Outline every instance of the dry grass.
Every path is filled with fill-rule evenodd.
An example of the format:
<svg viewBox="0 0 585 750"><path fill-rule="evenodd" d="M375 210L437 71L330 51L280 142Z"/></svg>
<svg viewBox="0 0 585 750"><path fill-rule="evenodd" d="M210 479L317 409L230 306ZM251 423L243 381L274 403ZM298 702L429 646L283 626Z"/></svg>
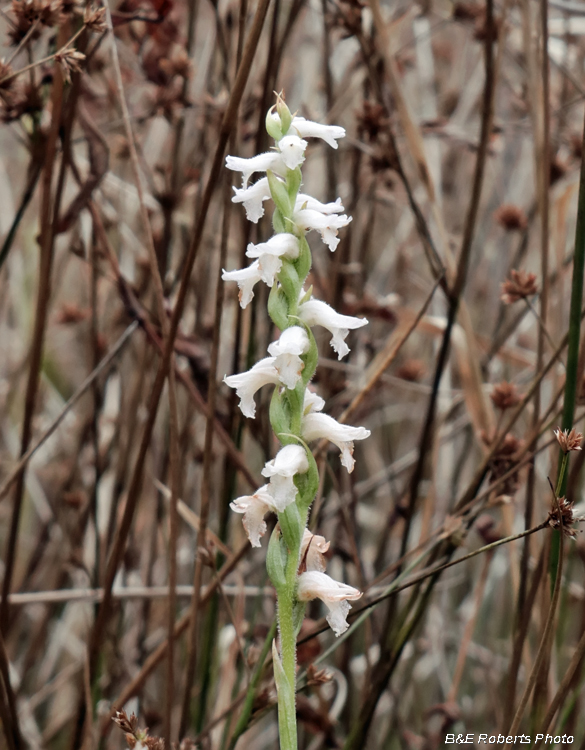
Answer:
<svg viewBox="0 0 585 750"><path fill-rule="evenodd" d="M552 436L563 407L585 91L585 18L566 0L515 2L482 3L272 0L208 3L201 0L127 0L111 10L116 55L106 13L90 18L77 3L17 0L2 9L0 224L0 552L3 585L0 609L0 746L8 748L120 748L127 743L110 718L124 706L152 736L217 750L277 747L275 692L265 648L276 605L264 568L265 550L252 550L228 502L257 484L262 463L274 453L267 412L269 393L261 393L256 420L244 420L221 378L260 359L273 337L264 290L241 312L233 286L218 282L221 268L241 268L246 244L270 236L269 219L252 227L229 201L232 175L222 168L225 152L248 156L268 147L262 121L276 90L284 90L289 106L309 118L343 125L349 134L336 152L312 144L306 163L304 190L325 201L340 195L353 221L334 256L316 242L311 280L319 297L346 314L367 316L371 325L350 335L351 356L339 364L322 338L317 386L332 415L372 429L372 438L356 447L357 470L349 477L328 445L320 449L321 486L310 524L332 541L331 575L365 590L347 637L335 640L314 604L300 637L298 711L301 748L432 750L441 747L446 733L506 733L522 703L514 727L533 736L545 725L585 746L582 708L585 549L580 534L560 545L563 566L557 569L559 513L549 483L558 477L558 445ZM581 503L583 453L572 453L566 493L569 503ZM569 374L578 378L576 428L583 426L583 355Z"/></svg>

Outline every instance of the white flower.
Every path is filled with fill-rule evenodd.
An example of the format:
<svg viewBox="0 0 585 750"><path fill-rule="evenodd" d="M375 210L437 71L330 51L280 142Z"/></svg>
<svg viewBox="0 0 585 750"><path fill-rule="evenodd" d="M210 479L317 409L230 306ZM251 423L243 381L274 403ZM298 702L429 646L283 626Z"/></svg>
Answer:
<svg viewBox="0 0 585 750"><path fill-rule="evenodd" d="M240 305L244 310L254 297L253 286L264 277L260 268L258 259L247 268L230 271L223 270L221 278L225 281L236 281L240 290L239 295Z"/></svg>
<svg viewBox="0 0 585 750"><path fill-rule="evenodd" d="M232 203L243 203L246 213L247 219L255 224L264 214L263 202L271 197L268 180L265 176L253 184L245 188L240 189L233 187L235 194L232 198Z"/></svg>
<svg viewBox="0 0 585 750"><path fill-rule="evenodd" d="M298 227L306 231L313 229L317 230L320 234L324 243L327 244L331 252L334 252L339 242L338 233L338 229L348 225L352 219L344 214L324 214L319 211L308 208L302 208L295 211L293 218Z"/></svg>
<svg viewBox="0 0 585 750"><path fill-rule="evenodd" d="M272 287L276 276L280 271L282 267L282 257L286 257L292 259L296 259L299 254L299 240L295 235L288 233L281 233L275 235L266 242L255 245L251 243L248 246L246 254L250 258L258 258L259 268L262 278L269 287Z"/></svg>
<svg viewBox="0 0 585 750"><path fill-rule="evenodd" d="M264 520L265 514L270 511L276 512L272 504L272 497L268 491L268 485L264 485L257 490L253 495L239 497L230 504L232 510L243 515L243 525L249 540L253 547L261 547L260 539L266 532L267 526Z"/></svg>
<svg viewBox="0 0 585 750"><path fill-rule="evenodd" d="M331 346L338 354L339 360L350 351L345 341L350 329L356 329L368 324L368 319L342 315L338 313L326 303L315 299L310 299L299 306L298 317L309 326L320 325L329 330L332 335Z"/></svg>
<svg viewBox="0 0 585 750"><path fill-rule="evenodd" d="M348 601L358 600L362 595L360 591L348 585L336 581L323 572L315 571L308 571L298 576L297 598L302 601L308 601L318 597L323 601L329 610L326 619L337 636L341 635L349 626L346 620L350 607Z"/></svg>
<svg viewBox="0 0 585 750"><path fill-rule="evenodd" d="M240 399L240 408L245 417L255 418L255 405L254 398L256 391L263 386L269 384L280 384L279 373L274 365L275 361L275 357L268 357L257 362L249 371L242 373L224 377L224 381L230 388L235 388L237 394Z"/></svg>
<svg viewBox="0 0 585 750"><path fill-rule="evenodd" d="M283 161L289 169L294 169L302 164L305 158L304 153L308 143L296 135L287 135L280 140L277 145L281 153Z"/></svg>
<svg viewBox="0 0 585 750"><path fill-rule="evenodd" d="M274 365L279 374L281 382L289 389L294 389L300 378L305 365L300 356L309 351L310 343L309 338L303 327L293 325L282 332L279 339L269 345L268 352L275 360Z"/></svg>
<svg viewBox="0 0 585 750"><path fill-rule="evenodd" d="M370 431L363 427L355 427L339 423L329 415L315 412L311 412L303 416L301 430L303 439L307 442L324 438L336 445L341 450L341 463L347 469L348 473L352 473L355 463L353 456L354 445L352 441L366 439L371 435Z"/></svg>
<svg viewBox="0 0 585 750"><path fill-rule="evenodd" d="M313 571L324 572L326 568L326 564L325 555L330 547L330 543L326 541L324 537L312 534L307 528L305 528L300 551L301 568L305 571Z"/></svg>
<svg viewBox="0 0 585 750"><path fill-rule="evenodd" d="M325 400L322 398L315 392L307 388L305 392L303 408L303 416L314 412L322 411L325 405Z"/></svg>
<svg viewBox="0 0 585 750"><path fill-rule="evenodd" d="M295 116L292 121L289 132L296 132L301 138L310 137L315 137L320 138L329 144L332 148L337 149L338 145L336 140L346 136L346 131L342 126L328 125L317 123L307 120L303 117Z"/></svg>
<svg viewBox="0 0 585 750"><path fill-rule="evenodd" d="M281 154L277 151L272 151L259 154L250 158L245 158L230 156L226 156L226 167L233 171L237 171L242 173L243 181L242 187L246 189L248 181L253 173L258 172L264 172L269 169L279 174L286 174L286 168Z"/></svg>
<svg viewBox="0 0 585 750"><path fill-rule="evenodd" d="M295 203L295 211L306 209L314 210L326 215L342 213L344 209L340 197L334 202L332 202L325 204L307 194L298 193Z"/></svg>
<svg viewBox="0 0 585 750"><path fill-rule="evenodd" d="M287 445L280 450L272 461L267 462L261 473L266 477L270 477L270 484L268 490L272 496L274 508L281 512L296 499L297 490L293 480L294 474L307 473L309 466L307 456L304 448L298 445Z"/></svg>

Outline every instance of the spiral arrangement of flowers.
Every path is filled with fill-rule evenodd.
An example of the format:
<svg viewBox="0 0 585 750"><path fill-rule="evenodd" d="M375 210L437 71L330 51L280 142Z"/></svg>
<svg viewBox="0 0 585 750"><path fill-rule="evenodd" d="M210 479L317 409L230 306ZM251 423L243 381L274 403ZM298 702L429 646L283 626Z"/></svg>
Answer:
<svg viewBox="0 0 585 750"><path fill-rule="evenodd" d="M366 325L368 320L339 314L325 302L313 298L311 289L304 288L313 261L305 233L315 229L332 253L339 243L338 231L350 222L339 199L327 204L300 192L307 138L320 138L335 149L345 130L340 126L318 124L292 114L281 96L266 115L266 131L275 141L275 149L248 159L228 155L225 166L243 174L242 188L236 188L232 201L243 204L249 221L256 223L264 214L264 202L271 199L275 205L272 220L274 235L266 242L248 245L246 255L253 260L247 268L223 272L223 280L238 282L240 304L244 309L253 298L255 284L262 281L270 287L268 313L281 334L268 348L268 356L258 362L247 372L224 378L227 385L236 389L243 415L255 418L255 392L264 385L274 386L269 417L275 434L283 446L261 471L267 482L252 495L239 497L231 503L232 510L243 515L243 525L251 545L259 548L267 527L264 516L272 512L279 518L267 547L267 570L277 593L280 650L273 644L274 673L278 692L280 745L282 750L297 748L295 704L296 639L302 623L306 602L319 597L328 608L327 620L337 637L348 628L349 602L360 598L360 591L325 574L328 543L322 536L312 534L307 527L309 510L318 490L319 470L308 444L325 438L340 448L342 465L350 472L354 469L353 442L369 437L369 429L342 424L323 412L325 401L309 387L318 365L318 348L311 328L321 325L331 333L331 345L340 359L350 352L345 340L350 330ZM249 185L252 175L259 172L266 175Z"/></svg>

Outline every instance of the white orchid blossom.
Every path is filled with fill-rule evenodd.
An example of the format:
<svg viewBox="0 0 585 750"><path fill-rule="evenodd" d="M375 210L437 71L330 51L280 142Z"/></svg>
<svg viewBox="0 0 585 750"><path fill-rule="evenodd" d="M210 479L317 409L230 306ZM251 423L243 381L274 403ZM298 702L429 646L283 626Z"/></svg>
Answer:
<svg viewBox="0 0 585 750"><path fill-rule="evenodd" d="M231 199L233 203L242 203L246 211L247 219L253 223L257 223L264 214L264 209L263 202L271 198L271 195L267 178L264 177L245 188L239 188L233 187L235 195Z"/></svg>
<svg viewBox="0 0 585 750"><path fill-rule="evenodd" d="M293 219L296 225L300 230L308 231L313 229L319 232L323 241L329 248L331 252L334 252L340 240L337 236L339 229L348 225L352 219L346 215L333 213L329 214L324 214L319 211L308 208L303 208L294 211Z"/></svg>
<svg viewBox="0 0 585 750"><path fill-rule="evenodd" d="M230 505L231 509L237 513L243 514L243 526L252 547L261 547L260 538L265 534L267 527L264 517L268 512L276 512L273 504L273 499L268 490L268 485L263 485L252 496L242 496L233 501Z"/></svg>
<svg viewBox="0 0 585 750"><path fill-rule="evenodd" d="M344 209L341 198L337 198L335 202L324 203L308 195L302 193L298 193L295 203L295 211L306 209L313 210L325 215L342 213Z"/></svg>
<svg viewBox="0 0 585 750"><path fill-rule="evenodd" d="M314 534L305 528L301 545L300 553L301 567L302 571L313 571L324 572L326 568L326 564L325 555L329 549L330 543L326 541L324 537Z"/></svg>
<svg viewBox="0 0 585 750"><path fill-rule="evenodd" d="M288 169L294 169L302 164L305 158L304 153L308 143L296 135L286 135L277 144L282 156L282 158Z"/></svg>
<svg viewBox="0 0 585 750"><path fill-rule="evenodd" d="M226 166L228 169L242 173L242 187L246 189L251 175L257 172L265 172L269 170L281 175L286 173L286 166L280 151L271 151L256 155L250 158L244 158L227 155L226 159Z"/></svg>
<svg viewBox="0 0 585 750"><path fill-rule="evenodd" d="M246 268L229 271L223 270L221 278L225 281L236 281L239 288L239 297L240 305L244 310L254 297L253 287L264 277L258 260Z"/></svg>
<svg viewBox="0 0 585 750"><path fill-rule="evenodd" d="M319 325L329 330L332 335L331 346L338 355L339 361L351 351L345 342L349 331L367 325L367 319L343 315L338 313L326 303L319 300L311 299L299 305L298 317L309 326Z"/></svg>
<svg viewBox="0 0 585 750"><path fill-rule="evenodd" d="M371 434L369 430L363 427L355 427L339 423L329 415L317 412L311 412L303 416L301 430L303 439L307 442L319 439L327 439L339 448L341 452L341 463L347 469L348 473L352 472L356 461L353 457L354 441L368 438Z"/></svg>
<svg viewBox="0 0 585 750"><path fill-rule="evenodd" d="M338 149L337 139L345 137L346 133L344 127L333 125L327 125L306 120L304 117L294 116L288 133L295 132L300 138L312 137L316 137L321 139L328 143L333 149Z"/></svg>
<svg viewBox="0 0 585 750"><path fill-rule="evenodd" d="M307 472L309 467L307 456L304 448L299 445L286 445L279 451L274 459L266 463L261 473L266 477L271 479L268 490L272 496L274 507L280 512L284 511L286 507L295 501L297 492L293 479L296 474L302 474Z"/></svg>
<svg viewBox="0 0 585 750"><path fill-rule="evenodd" d="M315 392L307 388L305 391L303 409L303 416L314 412L321 412L325 405L325 400L322 398Z"/></svg>
<svg viewBox="0 0 585 750"><path fill-rule="evenodd" d="M268 357L257 362L249 371L242 373L224 377L224 381L230 388L235 388L240 401L239 405L242 412L247 418L254 418L256 406L254 399L255 394L263 385L272 384L278 385L280 381L279 373L275 366L275 357Z"/></svg>
<svg viewBox="0 0 585 750"><path fill-rule="evenodd" d="M329 611L326 618L337 637L348 629L349 625L346 620L350 607L349 601L355 601L361 597L362 593L353 587L336 581L322 571L307 571L298 576L297 598L302 601L309 601L319 597L327 607Z"/></svg>
<svg viewBox="0 0 585 750"><path fill-rule="evenodd" d="M275 360L274 365L279 374L281 382L289 389L294 389L300 378L305 365L301 357L309 351L310 343L309 338L303 327L293 325L282 332L279 339L269 345L268 352Z"/></svg>
<svg viewBox="0 0 585 750"><path fill-rule="evenodd" d="M282 267L282 258L296 259L299 254L299 241L297 237L288 233L280 233L275 235L266 242L257 244L249 244L246 252L247 258L258 258L258 265L262 280L271 288L277 275L280 271Z"/></svg>

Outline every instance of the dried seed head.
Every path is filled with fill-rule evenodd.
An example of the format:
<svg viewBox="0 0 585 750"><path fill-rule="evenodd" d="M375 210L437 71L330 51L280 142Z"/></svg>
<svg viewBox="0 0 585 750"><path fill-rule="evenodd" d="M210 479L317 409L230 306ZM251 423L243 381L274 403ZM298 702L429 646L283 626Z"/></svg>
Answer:
<svg viewBox="0 0 585 750"><path fill-rule="evenodd" d="M106 16L106 12L105 8L94 8L87 6L85 10L84 19L85 26L90 30L96 33L102 33L107 30Z"/></svg>
<svg viewBox="0 0 585 750"><path fill-rule="evenodd" d="M77 50L70 48L59 52L55 56L55 61L61 66L65 80L70 81L71 72L81 72L80 64L85 60L85 55Z"/></svg>
<svg viewBox="0 0 585 750"><path fill-rule="evenodd" d="M537 293L536 275L525 271L512 269L510 273L511 278L502 283L501 288L501 300L506 304L511 304L521 299L524 299Z"/></svg>
<svg viewBox="0 0 585 750"><path fill-rule="evenodd" d="M575 522L584 520L573 515L573 505L564 497L558 499L558 508L556 502L553 500L553 506L549 513L548 524L551 528L560 529L562 520L562 526L563 534L574 539L576 535L576 531L572 528Z"/></svg>
<svg viewBox="0 0 585 750"><path fill-rule="evenodd" d="M12 0L11 7L13 25L9 32L10 43L15 46L21 42L36 22L37 27L29 38L32 42L40 36L40 24L50 28L57 25L62 21L63 9L61 0Z"/></svg>
<svg viewBox="0 0 585 750"><path fill-rule="evenodd" d="M553 432L562 450L566 454L572 451L578 451L582 450L581 445L583 439L583 435L574 429L561 431L559 427Z"/></svg>
<svg viewBox="0 0 585 750"><path fill-rule="evenodd" d="M494 215L495 220L504 228L509 231L522 230L526 228L528 221L526 214L520 207L510 204L503 204L497 210Z"/></svg>
<svg viewBox="0 0 585 750"><path fill-rule="evenodd" d="M521 396L514 384L504 381L495 385L490 396L491 399L495 407L501 409L502 411L515 406L520 402Z"/></svg>
<svg viewBox="0 0 585 750"><path fill-rule="evenodd" d="M14 90L8 90L0 93L0 118L6 123L18 120L24 115L28 114L32 115L43 110L43 101L38 87L27 83L25 86Z"/></svg>

